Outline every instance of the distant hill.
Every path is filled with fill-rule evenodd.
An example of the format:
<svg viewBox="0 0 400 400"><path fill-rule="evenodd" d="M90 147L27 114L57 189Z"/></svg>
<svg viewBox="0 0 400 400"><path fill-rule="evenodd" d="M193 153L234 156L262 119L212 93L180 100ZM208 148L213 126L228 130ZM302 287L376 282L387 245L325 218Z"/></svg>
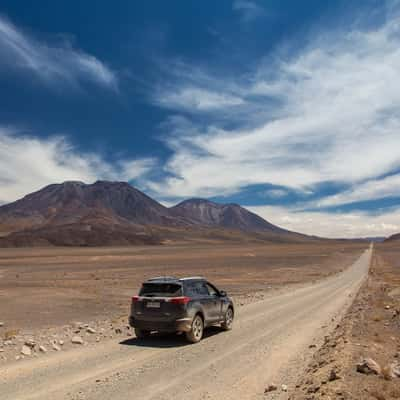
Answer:
<svg viewBox="0 0 400 400"><path fill-rule="evenodd" d="M268 222L259 216L236 204L220 204L210 201L202 199L190 199L182 202L170 209L171 213L176 216L181 217L195 224L216 227L234 229L239 229L243 231L266 231L275 233L286 234L290 232L278 227Z"/></svg>
<svg viewBox="0 0 400 400"><path fill-rule="evenodd" d="M395 234L391 236L384 240L384 242L398 242L396 241L400 242L400 233L396 234Z"/></svg>
<svg viewBox="0 0 400 400"><path fill-rule="evenodd" d="M52 184L17 201L0 207L0 246L35 246L58 245L93 246L108 245L153 244L161 243L167 239L184 240L188 238L205 237L231 238L249 240L266 240L281 241L312 240L307 236L293 233L273 225L257 215L236 204L220 204L200 199L187 200L171 208L167 208L145 194L125 182L116 182L100 181L90 184L72 181L59 184Z"/></svg>

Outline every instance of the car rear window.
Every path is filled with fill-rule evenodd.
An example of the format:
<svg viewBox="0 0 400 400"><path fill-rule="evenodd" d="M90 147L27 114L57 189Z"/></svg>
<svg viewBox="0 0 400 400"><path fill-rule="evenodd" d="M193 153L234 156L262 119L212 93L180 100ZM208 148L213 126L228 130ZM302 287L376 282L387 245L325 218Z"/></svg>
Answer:
<svg viewBox="0 0 400 400"><path fill-rule="evenodd" d="M180 284L170 283L143 283L140 293L141 296L160 297L171 297L182 296L182 287Z"/></svg>

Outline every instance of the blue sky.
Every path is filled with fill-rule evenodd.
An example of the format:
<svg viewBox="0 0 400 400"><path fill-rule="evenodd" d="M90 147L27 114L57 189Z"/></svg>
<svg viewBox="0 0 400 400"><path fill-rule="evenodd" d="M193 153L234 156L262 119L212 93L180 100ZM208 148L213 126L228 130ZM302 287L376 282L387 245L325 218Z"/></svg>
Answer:
<svg viewBox="0 0 400 400"><path fill-rule="evenodd" d="M67 180L93 181L103 179L128 181L169 206L187 197L203 197L223 202L237 202L258 213L270 221L290 229L332 237L349 237L387 235L400 231L400 7L398 1L259 1L246 0L196 1L97 2L59 1L24 2L2 0L0 8L0 203L10 202L47 184Z"/></svg>

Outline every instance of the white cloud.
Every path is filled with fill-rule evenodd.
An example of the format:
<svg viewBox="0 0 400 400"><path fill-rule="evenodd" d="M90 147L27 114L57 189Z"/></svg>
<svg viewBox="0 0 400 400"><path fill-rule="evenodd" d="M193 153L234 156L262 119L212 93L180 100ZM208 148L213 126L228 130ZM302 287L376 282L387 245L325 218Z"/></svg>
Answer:
<svg viewBox="0 0 400 400"><path fill-rule="evenodd" d="M221 96L234 94L244 102L233 109L229 105L220 107L217 115L199 123L175 117L169 125L170 130L164 139L174 153L165 166L166 172L172 176L161 183L153 184L152 188L165 196L208 196L232 193L247 185L266 183L301 190L328 181L340 182L355 185L378 177L400 168L400 31L400 19L393 10L383 25L374 29L353 28L346 32L335 32L310 38L309 45L290 57L279 56L279 52L268 57L258 66L252 75L238 78L236 83L229 79L215 78L199 71L191 75L190 87L204 88ZM225 113L230 116L237 127L227 129L217 118ZM174 84L179 94L189 86L185 75L181 81L174 76ZM198 111L198 103L186 102L186 107ZM246 120L235 120L236 115L246 116Z"/></svg>
<svg viewBox="0 0 400 400"><path fill-rule="evenodd" d="M352 203L357 202L380 199L391 197L400 197L400 174L392 175L379 179L373 179L355 186L348 190L338 194L319 200L316 204L319 207L326 207Z"/></svg>
<svg viewBox="0 0 400 400"><path fill-rule="evenodd" d="M84 80L91 81L99 85L116 90L117 88L117 78L115 73L102 62L95 57L80 50L73 49L69 43L60 44L56 46L48 45L33 38L19 29L13 24L5 18L0 16L0 66L4 66L8 68L28 71L41 79L48 84L57 85L61 83L65 83L69 85L77 86L80 80Z"/></svg>
<svg viewBox="0 0 400 400"><path fill-rule="evenodd" d="M175 91L171 90L162 94L159 99L159 104L167 108L188 110L189 111L205 111L223 109L227 107L236 106L244 104L243 100L233 94L222 93L222 94L202 88L194 87L184 87Z"/></svg>
<svg viewBox="0 0 400 400"><path fill-rule="evenodd" d="M162 107L169 109L187 112L192 114L207 113L214 113L214 115L234 113L238 111L239 107L245 106L245 102L242 96L242 88L235 83L230 81L225 77L211 76L201 69L187 64L181 61L177 60L169 62L165 61L160 64L161 69L159 73L161 77L160 82L156 87L152 89L150 96L153 103Z"/></svg>
<svg viewBox="0 0 400 400"><path fill-rule="evenodd" d="M291 230L311 235L317 235L321 237L338 238L350 238L371 237L388 236L400 232L400 208L396 210L391 210L379 215L371 215L361 212L357 212L342 214L335 214L324 212L303 212L281 207L269 206L246 207L272 223L285 228Z"/></svg>
<svg viewBox="0 0 400 400"><path fill-rule="evenodd" d="M271 189L266 191L265 192L265 196L273 198L281 198L287 196L288 192L286 190L282 189Z"/></svg>
<svg viewBox="0 0 400 400"><path fill-rule="evenodd" d="M121 180L126 181L143 178L155 165L154 159L139 159L135 160L123 159L114 160L114 162L107 162L99 155L92 153L83 153L76 150L65 137L59 136L46 139L23 135L0 127L0 203L13 201L48 184L70 180L77 180L87 182L92 182L98 179Z"/></svg>
<svg viewBox="0 0 400 400"><path fill-rule="evenodd" d="M243 22L250 22L258 18L266 15L265 9L263 8L253 1L245 0L234 0L232 7L233 10L240 13L242 18Z"/></svg>

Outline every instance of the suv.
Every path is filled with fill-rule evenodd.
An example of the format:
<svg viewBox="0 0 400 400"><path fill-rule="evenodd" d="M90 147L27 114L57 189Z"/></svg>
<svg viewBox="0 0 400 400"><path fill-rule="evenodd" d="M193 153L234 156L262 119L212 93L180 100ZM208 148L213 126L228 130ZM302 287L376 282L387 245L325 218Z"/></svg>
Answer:
<svg viewBox="0 0 400 400"><path fill-rule="evenodd" d="M136 336L142 338L149 336L152 331L165 332L184 332L188 341L192 343L199 342L202 338L204 328L218 324L225 330L231 330L234 316L234 304L225 291L221 291L201 277L176 278L172 277L159 277L150 279L143 283L139 295L132 298L131 313L129 320L130 325L134 327Z"/></svg>

